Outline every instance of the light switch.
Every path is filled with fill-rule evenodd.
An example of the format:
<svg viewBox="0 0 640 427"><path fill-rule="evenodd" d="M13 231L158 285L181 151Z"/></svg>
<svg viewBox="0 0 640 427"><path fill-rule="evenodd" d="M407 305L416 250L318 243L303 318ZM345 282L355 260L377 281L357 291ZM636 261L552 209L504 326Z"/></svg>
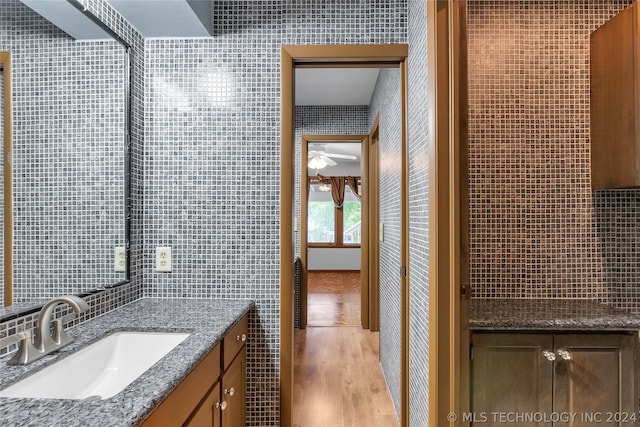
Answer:
<svg viewBox="0 0 640 427"><path fill-rule="evenodd" d="M171 272L172 270L171 247L156 247L156 271L161 272Z"/></svg>

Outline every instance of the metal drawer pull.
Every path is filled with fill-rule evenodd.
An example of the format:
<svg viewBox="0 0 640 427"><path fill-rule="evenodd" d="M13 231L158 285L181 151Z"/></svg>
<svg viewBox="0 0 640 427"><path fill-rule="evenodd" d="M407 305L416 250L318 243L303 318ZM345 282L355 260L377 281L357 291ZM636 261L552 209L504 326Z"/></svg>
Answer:
<svg viewBox="0 0 640 427"><path fill-rule="evenodd" d="M556 357L555 353L552 351L546 350L542 352L542 354L547 360L551 362L555 361Z"/></svg>
<svg viewBox="0 0 640 427"><path fill-rule="evenodd" d="M233 396L235 393L235 389L232 387L228 389L225 388L224 390L224 394L228 394L229 396Z"/></svg>
<svg viewBox="0 0 640 427"><path fill-rule="evenodd" d="M245 334L241 334L243 335L237 335L236 340L237 338L237 341L247 342L246 341L247 338Z"/></svg>
<svg viewBox="0 0 640 427"><path fill-rule="evenodd" d="M572 358L571 352L565 349L560 349L562 350L558 350L557 353L560 358L565 361L570 361Z"/></svg>
<svg viewBox="0 0 640 427"><path fill-rule="evenodd" d="M227 402L225 401L220 402L216 402L215 407L216 409L220 409L221 411L225 410L227 406Z"/></svg>

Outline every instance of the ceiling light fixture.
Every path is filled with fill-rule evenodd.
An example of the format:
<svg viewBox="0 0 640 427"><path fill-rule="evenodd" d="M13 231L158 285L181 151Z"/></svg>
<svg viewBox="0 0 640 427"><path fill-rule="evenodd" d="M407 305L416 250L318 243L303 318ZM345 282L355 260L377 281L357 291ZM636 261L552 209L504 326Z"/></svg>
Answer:
<svg viewBox="0 0 640 427"><path fill-rule="evenodd" d="M323 159L318 156L313 156L315 157L312 157L308 164L308 167L317 170L322 169L327 166L328 166L328 163Z"/></svg>

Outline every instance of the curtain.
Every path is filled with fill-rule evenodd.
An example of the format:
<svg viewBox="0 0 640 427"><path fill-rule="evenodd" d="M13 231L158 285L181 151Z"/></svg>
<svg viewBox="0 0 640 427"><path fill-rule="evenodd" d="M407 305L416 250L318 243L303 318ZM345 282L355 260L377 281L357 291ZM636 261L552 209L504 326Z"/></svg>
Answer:
<svg viewBox="0 0 640 427"><path fill-rule="evenodd" d="M358 183L359 179L360 178L348 176L350 177L346 177L346 181L353 194L357 199L359 201L361 201L361 196L358 191Z"/></svg>
<svg viewBox="0 0 640 427"><path fill-rule="evenodd" d="M336 176L326 177L318 173L315 178L308 179L308 186L312 181L315 183L321 183L331 185L332 196L336 208L342 208L344 203L345 191L346 184L348 184L352 192L357 199L361 201L361 196L358 192L358 184L360 177L352 177Z"/></svg>
<svg viewBox="0 0 640 427"><path fill-rule="evenodd" d="M330 178L332 195L334 201L335 207L339 209L343 207L344 202L345 188L345 181L344 177L331 176Z"/></svg>

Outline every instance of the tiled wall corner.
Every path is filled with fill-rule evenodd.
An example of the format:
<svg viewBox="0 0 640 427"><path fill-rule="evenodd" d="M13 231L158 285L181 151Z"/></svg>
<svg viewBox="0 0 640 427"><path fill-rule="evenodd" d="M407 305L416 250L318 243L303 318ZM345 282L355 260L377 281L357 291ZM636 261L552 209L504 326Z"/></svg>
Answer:
<svg viewBox="0 0 640 427"><path fill-rule="evenodd" d="M428 165L429 153L435 138L435 130L429 127L433 124L429 114L433 107L429 105L428 56L434 54L427 49L427 2L411 2L408 7L408 37L409 49L408 72L408 138L410 163L409 168L409 239L410 293L409 362L409 426L425 425L429 414L428 372L429 360L429 287L433 285L429 281L429 238L429 172Z"/></svg>
<svg viewBox="0 0 640 427"><path fill-rule="evenodd" d="M398 415L400 411L400 348L401 326L400 301L400 255L401 217L398 213L401 211L401 166L402 126L400 72L398 68L385 68L380 71L369 109L369 118L371 126L379 114L379 153L380 157L379 218L384 227L384 239L380 243L380 281L379 285L380 339L380 360Z"/></svg>

